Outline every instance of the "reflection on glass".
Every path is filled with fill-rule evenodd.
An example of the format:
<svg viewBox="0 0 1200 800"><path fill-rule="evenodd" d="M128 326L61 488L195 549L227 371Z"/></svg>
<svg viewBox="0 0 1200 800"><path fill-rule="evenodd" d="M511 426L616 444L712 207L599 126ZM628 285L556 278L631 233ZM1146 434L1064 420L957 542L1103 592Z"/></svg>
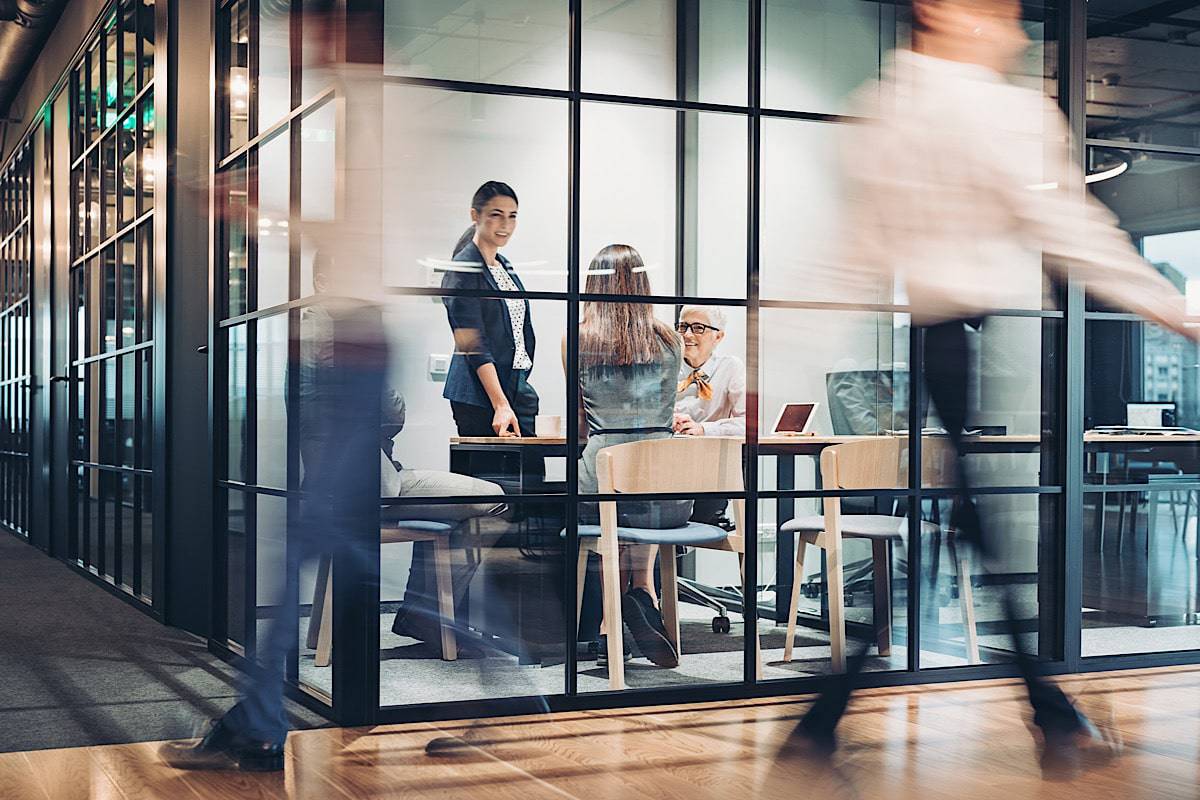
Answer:
<svg viewBox="0 0 1200 800"><path fill-rule="evenodd" d="M760 505L761 520L779 520L760 527L759 552L759 614L777 620L777 626L763 640L766 679L839 671L844 660L867 649L865 669L873 671L907 669L907 580L908 500L882 495L874 497L764 500ZM888 438L856 442L840 449L837 463L849 468L839 474L835 465L825 469L824 482L830 488L898 487L906 482L906 451L901 439ZM831 503L841 511L836 520L836 537L829 535L825 513ZM869 466L870 478L862 476L863 465Z"/></svg>
<svg viewBox="0 0 1200 800"><path fill-rule="evenodd" d="M384 310L384 324L392 354L430 353L442 357L432 367L432 374L402 367L403 358L396 354L387 389L402 396L406 407L403 429L393 436L394 458L408 469L448 472L479 478L501 485L507 494L536 491L565 492L566 460L561 445L556 453L526 450L526 459L511 449L499 456L485 447L460 446L449 439L458 433L450 404L443 396L445 369L454 347L445 309L441 302L391 296ZM530 301L529 317L537 337L529 379L539 398L538 414L563 417L566 406L566 391L559 344L566 326L567 308L565 301ZM300 331L302 352L320 336L320 321L310 308L301 314ZM405 490L411 495L424 491L417 482Z"/></svg>
<svg viewBox="0 0 1200 800"><path fill-rule="evenodd" d="M228 329L227 401L228 425L228 445L227 479L234 481L246 481L250 473L249 454L246 448L247 426L247 325L243 324Z"/></svg>
<svg viewBox="0 0 1200 800"><path fill-rule="evenodd" d="M138 31L141 42L141 70L140 85L145 86L153 80L154 74L155 34L155 0L140 0Z"/></svg>
<svg viewBox="0 0 1200 800"><path fill-rule="evenodd" d="M288 349L288 314L284 313L257 321L255 426L257 451L255 481L258 485L287 489L287 418L285 404Z"/></svg>
<svg viewBox="0 0 1200 800"><path fill-rule="evenodd" d="M880 286L874 291L856 297L847 288L838 267L840 240L836 233L842 223L845 189L839 164L838 127L834 125L791 120L763 118L761 129L763 171L761 185L761 292L763 297L775 299L798 299L843 302L893 302L891 286Z"/></svg>
<svg viewBox="0 0 1200 800"><path fill-rule="evenodd" d="M1200 89L1195 80L1195 65L1189 46L1189 38L1194 32L1194 20L1171 5L1126 2L1091 3L1087 5L1088 29L1086 88L1088 137L1139 142L1148 144L1194 146L1194 112Z"/></svg>
<svg viewBox="0 0 1200 800"><path fill-rule="evenodd" d="M1194 445L1129 452L1123 463L1134 473L1128 482L1144 482L1148 489L1138 492L1089 492L1085 494L1083 562L1083 616L1082 653L1084 657L1149 652L1200 649L1200 628L1195 627L1200 615L1200 571L1196 569L1197 499L1200 494L1200 458Z"/></svg>
<svg viewBox="0 0 1200 800"><path fill-rule="evenodd" d="M923 525L928 531L922 538L921 668L956 666L1013 660L1013 639L1005 619L1006 594L1010 598L1021 646L1026 654L1040 660L1056 658L1057 611L1050 598L1057 596L1057 495L977 495L976 503L991 552L985 559L965 542L957 541L951 521L956 510L952 499L926 500L923 509Z"/></svg>
<svg viewBox="0 0 1200 800"><path fill-rule="evenodd" d="M1200 389L1197 366L1200 362L1198 343L1140 321L1093 319L1086 322L1084 477L1091 490L1085 494L1084 527L1084 609L1083 654L1087 656L1199 648L1200 642L1192 631L1197 616L1196 601L1199 595L1194 555L1197 515L1200 511ZM1142 238L1143 252L1178 285L1190 288L1193 257L1186 247L1191 231ZM1104 492L1104 485L1145 485L1137 492Z"/></svg>
<svg viewBox="0 0 1200 800"><path fill-rule="evenodd" d="M137 310L140 303L140 298L137 293L136 278L137 271L136 256L136 242L133 235L126 235L117 244L117 248L120 290L119 330L116 339L118 348L129 346L137 342Z"/></svg>
<svg viewBox="0 0 1200 800"><path fill-rule="evenodd" d="M747 167L745 158L729 158L725 154L746 152L747 122L743 116L689 112L685 115L684 188L684 293L710 297L746 297L746 270L739 268L746 262L746 193Z"/></svg>
<svg viewBox="0 0 1200 800"><path fill-rule="evenodd" d="M289 296L289 197L290 139L285 133L274 137L259 149L256 184L258 197L256 220L257 248L257 308L261 309L288 302Z"/></svg>
<svg viewBox="0 0 1200 800"><path fill-rule="evenodd" d="M675 226L676 180L673 154L675 145L675 112L670 110L590 103L582 107L581 202L580 261L585 265L604 247L617 243L634 246L642 256L653 294L675 294Z"/></svg>
<svg viewBox="0 0 1200 800"><path fill-rule="evenodd" d="M897 44L895 5L857 0L767 0L763 12L763 51L762 102L765 107L825 113L839 113L846 111L848 96L867 80L879 77L881 57Z"/></svg>
<svg viewBox="0 0 1200 800"><path fill-rule="evenodd" d="M283 598L287 575L286 543L287 537L287 498L260 494L255 497L255 544L254 556L255 600L254 613L256 642L262 643L271 625L276 621L275 604ZM263 651L260 646L256 651L256 657Z"/></svg>
<svg viewBox="0 0 1200 800"><path fill-rule="evenodd" d="M225 211L222 224L224 245L223 253L226 257L227 299L226 316L236 316L246 313L249 309L248 258L248 213L247 176L244 161L222 174L222 184L225 190L224 207Z"/></svg>
<svg viewBox="0 0 1200 800"><path fill-rule="evenodd" d="M138 74L137 53L137 15L140 4L139 0L122 0L120 11L121 38L120 83L120 107L127 105L137 91Z"/></svg>
<svg viewBox="0 0 1200 800"><path fill-rule="evenodd" d="M380 554L380 600L387 606L380 611L379 693L381 706L521 696L560 694L563 686L562 541L559 535L565 514L561 504L513 504L502 516L490 512L492 508L475 505L405 506L384 507L385 527ZM436 541L415 542L404 521L416 518L444 521L451 529ZM301 679L326 690L333 685L329 668L302 654L300 666ZM444 660L443 642L450 642L452 633L457 660ZM451 605L438 606L439 589L455 599ZM310 585L316 586L321 574L317 569Z"/></svg>
<svg viewBox="0 0 1200 800"><path fill-rule="evenodd" d="M1058 433L1059 373L1058 345L1061 321L1053 319L991 316L977 325L964 326L976 378L968 393L965 466L973 486L1018 486L1053 485L1059 483L1055 442ZM935 403L929 402L925 424L932 436L939 438L944 427Z"/></svg>
<svg viewBox="0 0 1200 800"><path fill-rule="evenodd" d="M1200 239L1200 217L1191 198L1200 176L1200 158L1130 151L1107 147L1094 147L1088 149L1088 172L1092 193L1117 215L1121 228L1127 231L1146 259L1184 295L1188 314L1200 314L1200 252L1196 246ZM1089 308L1103 308L1099 303L1089 300Z"/></svg>
<svg viewBox="0 0 1200 800"><path fill-rule="evenodd" d="M329 222L336 219L340 202L337 174L337 128L338 106L330 101L300 119L301 159L300 215L303 222ZM313 294L313 260L317 248L311 237L302 237L300 249L300 283L296 293L300 298Z"/></svg>
<svg viewBox="0 0 1200 800"><path fill-rule="evenodd" d="M672 98L676 96L676 4L670 0L632 0L628 2L613 2L609 0L583 0L582 86L584 91L611 94Z"/></svg>
<svg viewBox="0 0 1200 800"><path fill-rule="evenodd" d="M748 61L748 34L749 0L700 0L697 14L685 17L684 38L680 57L686 59L685 99L703 102L736 105L746 105Z"/></svg>
<svg viewBox="0 0 1200 800"><path fill-rule="evenodd" d="M254 511L254 495L232 490L227 492L226 546L227 550L226 561L227 579L226 612L227 637L231 642L242 645L246 643L245 608L247 541L247 520Z"/></svg>
<svg viewBox="0 0 1200 800"><path fill-rule="evenodd" d="M258 80L255 93L258 104L258 132L265 131L287 114L291 107L290 26L290 3L260 3L259 8L259 30L256 44L258 48Z"/></svg>
<svg viewBox="0 0 1200 800"><path fill-rule="evenodd" d="M103 158L101 169L101 189L104 221L103 230L104 239L110 237L117 231L117 191L119 184L118 167L116 151L116 143L117 135L115 131L106 136L101 145L101 150Z"/></svg>
<svg viewBox="0 0 1200 800"><path fill-rule="evenodd" d="M249 66L249 1L239 0L227 8L222 14L223 31L225 31L228 62L222 88L225 94L226 132L225 152L230 152L245 144L249 136L250 83Z"/></svg>
<svg viewBox="0 0 1200 800"><path fill-rule="evenodd" d="M165 161L160 157L156 157L155 140L155 107L152 101L144 101L139 105L138 116L140 127L138 145L140 149L139 164L141 171L141 179L139 201L139 212L146 212L153 208L155 190L161 174L165 171Z"/></svg>
<svg viewBox="0 0 1200 800"><path fill-rule="evenodd" d="M383 129L387 131L380 176L383 222L384 284L392 286L440 286L456 243L470 222L470 205L474 191L487 179L508 182L519 198L519 224L510 244L503 250L528 291L562 291L566 289L567 103L554 99L500 97L387 85L383 89ZM561 330L547 341L557 341Z"/></svg>
<svg viewBox="0 0 1200 800"><path fill-rule="evenodd" d="M469 0L445 6L408 0L384 0L384 74L551 88L567 88L567 51L568 7L559 0L528 0L516 6L502 5L482 0Z"/></svg>

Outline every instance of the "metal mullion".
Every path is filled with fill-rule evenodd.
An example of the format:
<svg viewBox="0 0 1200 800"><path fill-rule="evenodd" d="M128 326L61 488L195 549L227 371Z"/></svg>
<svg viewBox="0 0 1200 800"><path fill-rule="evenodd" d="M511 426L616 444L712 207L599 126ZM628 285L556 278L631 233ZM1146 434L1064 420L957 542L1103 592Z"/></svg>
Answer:
<svg viewBox="0 0 1200 800"><path fill-rule="evenodd" d="M247 110L247 129L248 135L257 133L259 124L259 104L260 54L258 48L260 44L260 27L259 23L260 7L260 0L246 0L248 10L247 17L248 21L247 40L247 69L248 85Z"/></svg>
<svg viewBox="0 0 1200 800"><path fill-rule="evenodd" d="M121 585L123 578L123 538L124 534L123 515L123 497L124 483L120 474L114 474L113 479L115 493L113 506L114 516L112 531L114 551L113 564L113 575L117 585ZM113 440L113 452L111 460L113 464L123 466L122 437L124 411L123 400L123 356L116 356L114 373ZM118 285L116 296L119 310L121 299L119 265L119 260L113 262L116 272L114 276ZM116 329L119 334L120 324L116 323Z"/></svg>
<svg viewBox="0 0 1200 800"><path fill-rule="evenodd" d="M921 586L923 578L921 570L922 550L921 520L923 491L921 470L923 437L919 435L924 423L922 416L926 394L924 363L924 330L919 327L909 326L909 370L910 380L908 417L909 437L908 470L910 495L908 513L908 534L907 553L908 569L907 592L907 671L914 674L920 672L921 624Z"/></svg>
<svg viewBox="0 0 1200 800"><path fill-rule="evenodd" d="M873 303L857 303L824 301L770 299L760 301L761 306L765 308L817 310L826 311L859 311L864 312L909 314L912 310L911 306L903 304ZM1008 308L989 312L989 316L1053 319L1063 318L1064 312L1057 310L1016 309Z"/></svg>
<svg viewBox="0 0 1200 800"><path fill-rule="evenodd" d="M246 193L247 191L245 234L246 246L246 275L244 288L246 308L252 311L258 311L258 238L259 174L259 150L254 150L247 155L246 162Z"/></svg>
<svg viewBox="0 0 1200 800"><path fill-rule="evenodd" d="M99 469L100 464L109 465L104 463L104 435L99 435L96 470L99 474L96 483L100 510L97 516L97 572L102 576L106 574L107 561L105 553L107 542L107 510L105 506L105 493L104 478L107 470ZM99 383L97 417L100 429L102 430L106 416L106 393L107 383L105 371L102 367L98 366L97 371Z"/></svg>
<svg viewBox="0 0 1200 800"><path fill-rule="evenodd" d="M244 519L243 523L245 541L241 580L243 589L242 606L242 613L244 624L243 646L246 658L253 661L257 652L257 495L247 493L243 498Z"/></svg>
<svg viewBox="0 0 1200 800"><path fill-rule="evenodd" d="M728 297L702 297L683 295L635 295L615 293L591 293L581 292L574 294L567 292L522 290L511 292L489 289L451 289L439 287L386 287L383 294L392 296L439 297L518 298L532 300L564 301L574 299L584 302L672 305L700 303L728 307L745 307L748 301L744 298Z"/></svg>
<svg viewBox="0 0 1200 800"><path fill-rule="evenodd" d="M153 217L154 210L150 209L142 213L117 230L110 236L100 238L99 243L89 248L84 254L76 256L73 263L77 264L95 256L103 249L129 233L145 222ZM137 186L141 187L141 180L139 176ZM141 169L137 174L141 175Z"/></svg>
<svg viewBox="0 0 1200 800"><path fill-rule="evenodd" d="M582 0L569 0L569 43L568 146L567 292L566 353L564 366L566 377L566 438L569 454L578 452L579 378L580 269L581 135L581 51L583 20ZM566 532L562 607L565 623L565 696L578 695L578 674L577 643L579 632L575 599L579 590L577 568L579 552L578 512L579 508L578 459L568 456L566 460L567 497L565 520Z"/></svg>
<svg viewBox="0 0 1200 800"><path fill-rule="evenodd" d="M1084 402L1086 329L1087 312L1083 287L1078 281L1068 280L1066 288L1066 321L1062 335L1065 342L1064 377L1065 391L1061 443L1064 471L1064 501L1058 511L1063 533L1058 550L1062 560L1059 569L1062 630L1061 655L1069 671L1077 671L1081 664L1083 586ZM1071 158L1082 174L1085 169L1083 142L1086 130L1086 105L1083 80L1087 64L1087 14L1085 4L1079 0L1064 0L1059 6L1059 96L1071 135Z"/></svg>
<svg viewBox="0 0 1200 800"><path fill-rule="evenodd" d="M305 294L301 286L301 258L300 237L291 233L301 229L302 143L303 118L297 117L289 127L288 246L288 301ZM286 451L285 484L289 490L285 505L284 565L287 573L284 587L290 587L287 601L299 608L299 575L292 581L291 569L299 571L302 565L297 562L293 568L288 552L292 547L291 533L302 514L299 495L301 465L298 445L300 438L298 414L286 414ZM289 6L288 18L289 40L289 110L295 108L302 99L300 15ZM287 343L289 364L301 364L301 338L300 309L292 309L287 312ZM285 408L300 409L299 369L288 369L285 378ZM299 685L299 641L294 639L288 649L285 664L285 683ZM378 586L378 567L374 584ZM377 674L374 682L378 686Z"/></svg>
<svg viewBox="0 0 1200 800"><path fill-rule="evenodd" d="M1099 139L1099 138L1088 137L1082 139L1084 145L1092 147L1174 155L1193 156L1200 157L1200 147L1181 146Z"/></svg>
<svg viewBox="0 0 1200 800"><path fill-rule="evenodd" d="M250 138L243 144L220 159L216 166L216 171L224 171L233 163L257 149L268 140L272 138L296 119L309 113L337 94L336 90L331 87L321 92L313 98L299 106L260 133Z"/></svg>
<svg viewBox="0 0 1200 800"><path fill-rule="evenodd" d="M133 528L133 564L132 587L135 595L142 596L142 550L143 546L142 531L142 478L134 477ZM143 369L139 359L135 359L134 390L135 394L133 432L133 467L143 468L145 455L142 451L142 427L146 422L142 416L143 392L147 389L143 385ZM137 246L139 252L135 259L135 263L139 263L141 246ZM140 322L135 325L135 330L141 331Z"/></svg>
<svg viewBox="0 0 1200 800"><path fill-rule="evenodd" d="M758 563L759 403L761 333L760 276L760 250L761 138L762 4L756 0L748 5L748 68L747 83L749 111L747 119L747 197L746 354L747 385L753 388L746 396L746 430L744 480L747 497L743 513L743 534L744 550L742 575L743 657L743 684L754 685L759 682L758 667L761 655L757 648L758 607L757 602Z"/></svg>
<svg viewBox="0 0 1200 800"><path fill-rule="evenodd" d="M118 111L117 117L112 124L106 125L103 129L97 128L97 134L95 140L86 145L71 163L71 170L78 169L86 159L100 144L107 135L120 125L120 117L125 116ZM136 92L130 102L136 115L136 107L153 88L153 80ZM89 116L89 131L91 130L94 114Z"/></svg>
<svg viewBox="0 0 1200 800"><path fill-rule="evenodd" d="M152 348L154 344L152 340L142 342L113 351L99 353L75 360L70 364L73 366L84 366L96 362Z"/></svg>
<svg viewBox="0 0 1200 800"><path fill-rule="evenodd" d="M20 234L22 233L23 229L29 221L29 217L24 215L14 226L9 233L4 236L0 241L0 248L5 247Z"/></svg>

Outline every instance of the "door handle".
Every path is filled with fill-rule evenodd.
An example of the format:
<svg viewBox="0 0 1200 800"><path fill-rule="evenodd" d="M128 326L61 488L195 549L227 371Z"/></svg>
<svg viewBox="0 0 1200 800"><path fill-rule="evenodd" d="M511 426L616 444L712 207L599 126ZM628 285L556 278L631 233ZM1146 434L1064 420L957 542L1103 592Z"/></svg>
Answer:
<svg viewBox="0 0 1200 800"><path fill-rule="evenodd" d="M50 380L51 383L66 382L70 380L69 376L65 375L57 375L51 377Z"/></svg>
<svg viewBox="0 0 1200 800"><path fill-rule="evenodd" d="M201 345L196 348L196 352L199 354L206 354L208 351L208 345Z"/></svg>

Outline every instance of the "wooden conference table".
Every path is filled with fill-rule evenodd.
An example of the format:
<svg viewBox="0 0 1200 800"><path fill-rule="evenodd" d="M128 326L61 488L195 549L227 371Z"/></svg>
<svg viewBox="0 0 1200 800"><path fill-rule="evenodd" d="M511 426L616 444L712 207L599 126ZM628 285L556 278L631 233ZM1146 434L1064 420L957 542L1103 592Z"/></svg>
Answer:
<svg viewBox="0 0 1200 800"><path fill-rule="evenodd" d="M526 469L529 457L567 457L568 444L565 437L526 437L450 437L450 470L463 474L471 474L471 455L477 453L513 455L518 493L545 490L560 491L565 487L535 482ZM795 489L797 456L819 457L824 448L844 443L882 438L871 435L771 435L758 438L758 454L776 458L776 489L783 491ZM1085 453L1091 474L1099 474L1107 484L1111 454L1145 448L1159 448L1170 445L1200 445L1200 433L1122 433L1087 430L1084 434ZM1029 454L1039 452L1043 438L1037 434L968 435L965 439L965 448L968 454ZM777 537L774 617L777 622L784 622L794 576L794 535L779 533ZM795 499L778 497L776 519L781 521L795 517ZM815 473L816 489L820 488L819 468ZM1104 503L1098 503L1101 522L1104 514ZM926 438L945 434L925 434Z"/></svg>

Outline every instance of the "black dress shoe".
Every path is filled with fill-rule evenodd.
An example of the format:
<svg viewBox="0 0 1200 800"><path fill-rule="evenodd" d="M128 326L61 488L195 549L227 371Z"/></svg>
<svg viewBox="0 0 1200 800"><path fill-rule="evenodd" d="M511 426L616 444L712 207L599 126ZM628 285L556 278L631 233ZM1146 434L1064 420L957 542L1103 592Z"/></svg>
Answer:
<svg viewBox="0 0 1200 800"><path fill-rule="evenodd" d="M1122 742L1114 735L1107 735L1099 729L1083 714L1079 714L1079 725L1072 730L1042 729L1042 746L1040 756L1040 765L1045 779L1052 780L1072 780L1085 771L1105 765L1121 754Z"/></svg>
<svg viewBox="0 0 1200 800"><path fill-rule="evenodd" d="M622 596L622 612L625 623L629 628L642 654L657 666L669 668L678 667L679 657L667 634L661 615L647 592L643 589L636 588Z"/></svg>
<svg viewBox="0 0 1200 800"><path fill-rule="evenodd" d="M194 770L227 770L236 769L259 772L279 771L284 769L284 743L251 739L228 729L221 720L215 720L207 733L198 743L193 741L167 742L159 748L159 756L164 763L177 769Z"/></svg>

